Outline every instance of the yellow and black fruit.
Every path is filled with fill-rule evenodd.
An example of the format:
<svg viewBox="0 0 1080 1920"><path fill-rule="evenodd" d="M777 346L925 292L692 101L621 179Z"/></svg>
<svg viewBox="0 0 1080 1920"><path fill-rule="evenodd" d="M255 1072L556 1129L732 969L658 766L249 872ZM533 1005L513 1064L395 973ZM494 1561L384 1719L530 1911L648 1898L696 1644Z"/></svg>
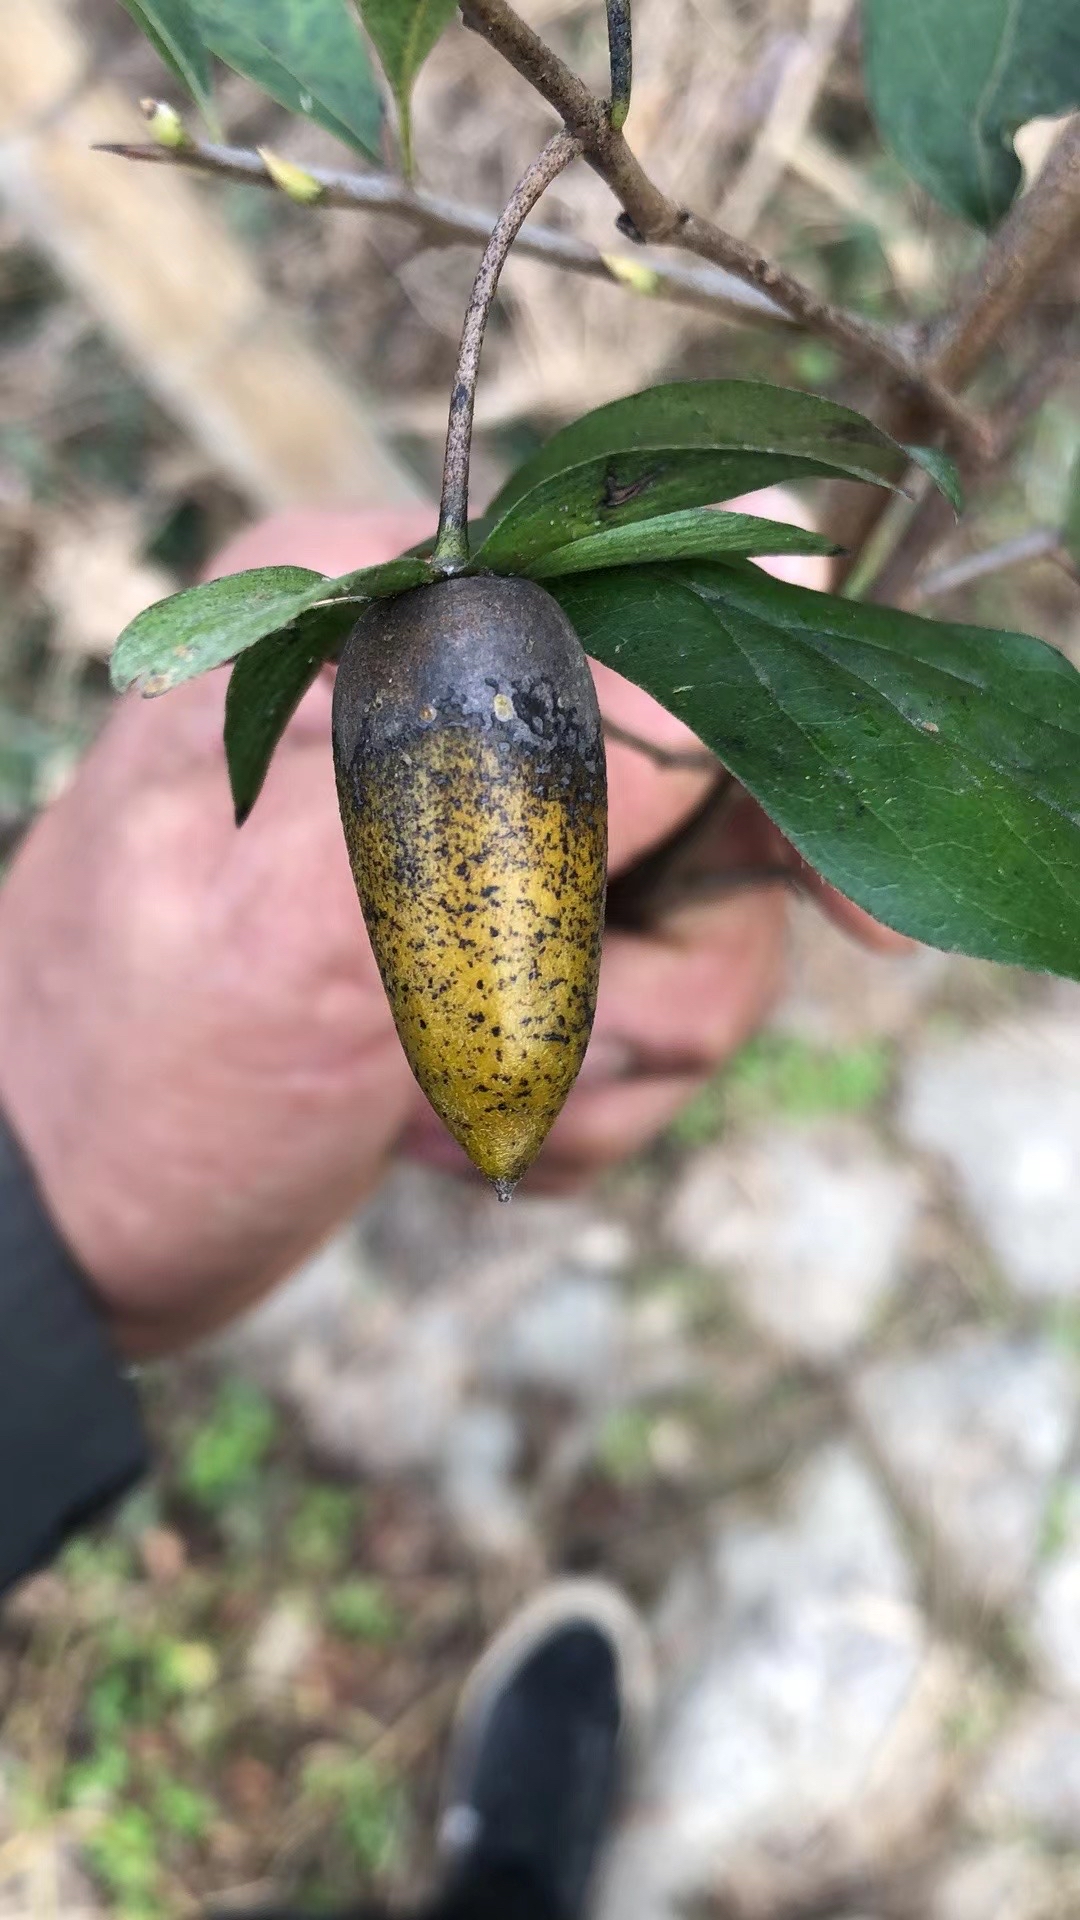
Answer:
<svg viewBox="0 0 1080 1920"><path fill-rule="evenodd" d="M476 1165L505 1198L538 1152L581 1066L594 1015L602 930L606 863L606 776L601 724L591 674L578 638L553 598L532 582L481 576L448 579L367 608L343 648L334 694L333 739L341 814L361 905L404 1050L425 1095Z"/></svg>

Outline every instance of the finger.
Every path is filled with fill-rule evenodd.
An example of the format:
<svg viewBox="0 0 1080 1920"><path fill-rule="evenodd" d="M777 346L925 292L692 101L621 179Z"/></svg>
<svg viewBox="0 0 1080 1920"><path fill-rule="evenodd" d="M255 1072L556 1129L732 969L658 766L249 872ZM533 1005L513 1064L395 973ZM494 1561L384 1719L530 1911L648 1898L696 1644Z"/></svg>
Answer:
<svg viewBox="0 0 1080 1920"><path fill-rule="evenodd" d="M728 510L747 513L816 532L818 528L817 520L804 498L785 485L773 485L735 498L725 503ZM784 554L764 557L754 563L777 579L818 591L827 591L834 580L835 563L829 556Z"/></svg>
<svg viewBox="0 0 1080 1920"><path fill-rule="evenodd" d="M795 853L795 860L802 874L806 888L825 914L839 929L871 950L886 955L901 955L915 950L918 944L908 936L883 924L841 893Z"/></svg>
<svg viewBox="0 0 1080 1920"><path fill-rule="evenodd" d="M304 566L331 577L393 558L435 531L435 508L419 504L414 507L363 510L290 509L277 513L242 531L220 551L206 574L209 579L259 566L280 565Z"/></svg>
<svg viewBox="0 0 1080 1920"><path fill-rule="evenodd" d="M684 911L654 940L615 935L607 942L591 1054L537 1166L546 1177L597 1170L642 1149L760 1024L781 988L784 966L784 899L779 892L740 895L716 906Z"/></svg>
<svg viewBox="0 0 1080 1920"><path fill-rule="evenodd" d="M662 768L625 744L608 741L608 763L610 806L609 868L615 874L665 838L698 807L716 774L705 770ZM702 749L702 743L691 730L646 693L609 668L593 662L593 671L603 716L654 745L679 751ZM815 519L806 502L785 487L773 486L725 502L728 510L753 514L813 530ZM763 558L759 563L764 571L801 586L822 590L830 585L833 564L824 556L781 555Z"/></svg>
<svg viewBox="0 0 1080 1920"><path fill-rule="evenodd" d="M612 934L606 942L593 1038L581 1074L528 1181L530 1191L566 1185L642 1149L760 1023L780 989L784 963L783 900L776 893L747 894L678 915L662 936L646 939ZM405 1150L431 1164L462 1172L466 1162L433 1115L418 1104L403 1143Z"/></svg>
<svg viewBox="0 0 1080 1920"><path fill-rule="evenodd" d="M606 743L609 801L609 870L616 873L661 841L695 810L715 779L718 768L691 769L662 767L635 748L609 738ZM590 661L602 714L619 727L661 748L681 752L705 749L690 729L640 688L601 663Z"/></svg>
<svg viewBox="0 0 1080 1920"><path fill-rule="evenodd" d="M881 924L825 880L805 859L744 790L736 789L712 843L702 846L702 869L715 876L747 869L766 872L773 870L787 873L841 930L882 954L907 952L914 944L907 937Z"/></svg>

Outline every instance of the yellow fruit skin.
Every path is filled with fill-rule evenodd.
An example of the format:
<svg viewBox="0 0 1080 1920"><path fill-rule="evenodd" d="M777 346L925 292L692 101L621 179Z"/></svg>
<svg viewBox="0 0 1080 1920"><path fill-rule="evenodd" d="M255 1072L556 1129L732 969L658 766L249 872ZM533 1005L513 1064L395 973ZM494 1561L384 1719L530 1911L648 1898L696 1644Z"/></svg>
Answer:
<svg viewBox="0 0 1080 1920"><path fill-rule="evenodd" d="M535 1158L580 1068L592 1026L600 956L606 868L606 779L601 725L591 676L579 641L558 606L542 588L522 580L471 577L447 580L368 608L345 644L334 691L334 751L342 818L358 895L405 1053L428 1099L478 1168L505 1194Z"/></svg>

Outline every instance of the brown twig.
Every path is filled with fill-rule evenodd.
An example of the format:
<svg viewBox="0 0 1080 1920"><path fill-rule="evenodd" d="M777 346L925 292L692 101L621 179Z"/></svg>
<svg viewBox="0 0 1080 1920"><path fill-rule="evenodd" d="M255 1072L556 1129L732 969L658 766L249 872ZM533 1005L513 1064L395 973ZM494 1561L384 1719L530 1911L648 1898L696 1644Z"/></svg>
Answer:
<svg viewBox="0 0 1080 1920"><path fill-rule="evenodd" d="M717 215L718 223L727 231L741 237L753 231L802 144L853 9L854 0L811 0L805 34L794 39L772 102L733 181L727 185Z"/></svg>
<svg viewBox="0 0 1080 1920"><path fill-rule="evenodd" d="M926 363L936 376L957 389L965 385L1012 320L1027 307L1035 289L1055 262L1066 258L1080 220L1080 116L1076 116L1064 126L1031 188L1019 199L991 238L979 265L949 315L933 331Z"/></svg>
<svg viewBox="0 0 1080 1920"><path fill-rule="evenodd" d="M582 150L579 139L563 127L547 144L519 181L490 236L476 274L465 317L451 396L441 491L439 527L431 559L432 568L442 576L459 572L468 565L469 551L467 530L469 470L477 375L485 331L501 270L522 224L549 185Z"/></svg>
<svg viewBox="0 0 1080 1920"><path fill-rule="evenodd" d="M823 301L792 274L702 216L679 207L646 174L619 129L612 126L603 105L504 0L463 0L463 20L478 32L552 105L581 143L586 157L621 203L620 230L638 241L681 247L738 276L774 300L795 322L827 339L852 361L885 374L913 394L940 424L948 428L958 448L977 454L989 446L989 431L933 373L918 367L902 344L872 323Z"/></svg>
<svg viewBox="0 0 1080 1920"><path fill-rule="evenodd" d="M1055 331L1052 339L1040 338L1036 354L994 410L995 442L993 466L999 467L1012 452L1030 422L1052 394L1080 372L1080 314L1074 307L1045 318Z"/></svg>
<svg viewBox="0 0 1080 1920"><path fill-rule="evenodd" d="M919 581L913 597L917 602L942 597L1017 566L1044 559L1058 559L1061 555L1061 534L1057 529L1037 528L981 551L966 556L928 572Z"/></svg>
<svg viewBox="0 0 1080 1920"><path fill-rule="evenodd" d="M663 841L609 881L606 912L607 927L632 934L655 931L686 906L719 900L738 892L778 885L798 890L806 884L802 867L794 862L789 866L777 861L753 861L741 864L733 858L730 834L732 815L742 791L732 775L714 760L715 777L694 812Z"/></svg>
<svg viewBox="0 0 1080 1920"><path fill-rule="evenodd" d="M1065 259L1080 222L1080 116L1075 116L1062 129L1037 179L1015 205L989 241L982 259L951 312L932 328L921 361L932 377L958 389L968 382L1012 323L1024 312L1047 270L1056 259ZM925 495L875 576L869 596L878 602L902 599L928 554L947 532L952 518L941 500ZM964 450L965 484L978 483L1001 464L1027 419L1012 404L1007 411L1005 425L988 448ZM876 499L869 499L855 509L857 517L836 530L838 538L858 556L874 536L885 509ZM888 422L891 432L905 441L919 439L926 416L908 406ZM1033 380L1028 385L1028 400L1045 397L1045 385Z"/></svg>
<svg viewBox="0 0 1080 1920"><path fill-rule="evenodd" d="M527 226L518 237L514 251L554 267L612 283L637 294L708 309L731 323L791 325L789 318L776 303L720 268L684 266L675 262L648 262L616 252L605 252L565 232L538 223ZM473 207L411 187L398 176L380 172L359 173L312 166L303 169L322 190L314 204L321 207L366 212L404 219L419 229L431 245L485 243L498 217L496 210ZM189 136L183 148L171 149L152 143L99 143L95 150L140 162L188 169L215 178L279 190L261 154L253 149L219 145Z"/></svg>
<svg viewBox="0 0 1080 1920"><path fill-rule="evenodd" d="M605 718L603 722L603 734L606 739L635 751L664 771L685 770L715 772L718 766L716 756L706 748L672 749L655 743Z"/></svg>

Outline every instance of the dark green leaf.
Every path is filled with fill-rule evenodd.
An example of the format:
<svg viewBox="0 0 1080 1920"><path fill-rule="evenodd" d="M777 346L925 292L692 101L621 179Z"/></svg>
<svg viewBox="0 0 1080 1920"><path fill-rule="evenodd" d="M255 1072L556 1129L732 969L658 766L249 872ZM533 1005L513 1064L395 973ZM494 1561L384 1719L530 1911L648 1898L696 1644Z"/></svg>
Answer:
<svg viewBox="0 0 1080 1920"><path fill-rule="evenodd" d="M109 663L112 683L121 692L135 686L148 695L158 694L220 664L289 620L325 588L322 576L306 568L273 567L249 570L185 590L151 605L133 620L118 639Z"/></svg>
<svg viewBox="0 0 1080 1920"><path fill-rule="evenodd" d="M762 383L720 380L663 385L602 407L562 430L510 478L484 517L491 530L478 557L484 565L519 569L556 547L603 530L678 509L706 506L779 480L824 475L863 480L898 490L909 460L905 450L860 415L831 401Z"/></svg>
<svg viewBox="0 0 1080 1920"><path fill-rule="evenodd" d="M110 662L111 682L119 692L136 686L147 696L159 695L208 670L221 666L318 603L343 599L359 601L392 595L422 584L430 576L424 561L407 557L328 580L306 568L280 567L253 569L186 590L152 605L132 621L116 643Z"/></svg>
<svg viewBox="0 0 1080 1920"><path fill-rule="evenodd" d="M377 83L356 21L345 0L194 0L205 42L216 55L288 109L309 118L352 147L379 162L382 109Z"/></svg>
<svg viewBox="0 0 1080 1920"><path fill-rule="evenodd" d="M212 118L209 66L206 51L195 14L188 0L120 0L126 9L164 62L191 96L205 116Z"/></svg>
<svg viewBox="0 0 1080 1920"><path fill-rule="evenodd" d="M993 227L1009 209L1021 184L1021 168L1012 143L1016 129L1036 117L1057 115L1080 104L1080 9L1075 0L865 0L864 37L868 87L881 136L908 171L945 207L981 228Z"/></svg>
<svg viewBox="0 0 1080 1920"><path fill-rule="evenodd" d="M794 526L759 517L705 508L682 511L610 529L556 549L525 567L528 576L539 581L606 568L682 559L788 553L807 554L835 554L838 549L822 536Z"/></svg>
<svg viewBox="0 0 1080 1920"><path fill-rule="evenodd" d="M358 617L354 604L343 601L311 608L285 630L267 635L237 660L230 677L225 706L224 739L231 788L238 826L243 824L257 798L279 740L307 688L312 684L324 662L338 650Z"/></svg>
<svg viewBox="0 0 1080 1920"><path fill-rule="evenodd" d="M953 507L957 515L962 513L964 504L961 480L956 465L949 455L937 448L911 445L906 449L912 460L926 472L938 490Z"/></svg>
<svg viewBox="0 0 1080 1920"><path fill-rule="evenodd" d="M1027 636L945 625L780 584L753 568L684 564L585 576L552 585L587 648L686 720L748 788L816 870L883 922L935 946L1080 977L1080 675L1052 648Z"/></svg>
<svg viewBox="0 0 1080 1920"><path fill-rule="evenodd" d="M407 177L412 173L410 98L416 75L444 29L457 11L458 0L359 0L361 17L378 53L397 102L403 166Z"/></svg>

